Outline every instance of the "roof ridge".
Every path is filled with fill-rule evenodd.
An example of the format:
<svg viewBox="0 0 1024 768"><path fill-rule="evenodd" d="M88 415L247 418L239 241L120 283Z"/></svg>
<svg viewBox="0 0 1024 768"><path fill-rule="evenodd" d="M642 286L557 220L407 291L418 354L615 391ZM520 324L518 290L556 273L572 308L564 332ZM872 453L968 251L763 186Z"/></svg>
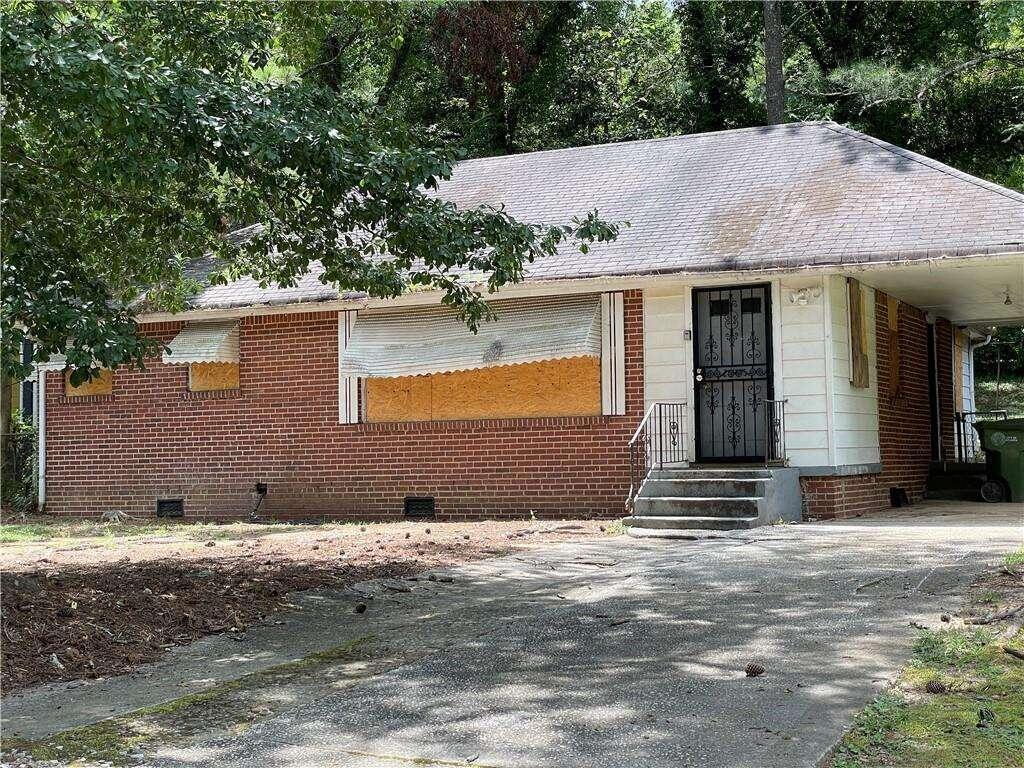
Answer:
<svg viewBox="0 0 1024 768"><path fill-rule="evenodd" d="M927 156L890 143L831 120L818 122L823 128L872 144L893 154L925 166L929 168L995 193L1019 203L1024 203L1024 194L965 172Z"/></svg>
<svg viewBox="0 0 1024 768"><path fill-rule="evenodd" d="M623 146L635 144L649 144L682 139L694 139L725 134L736 134L760 131L767 131L797 127L809 127L825 125L832 121L818 120L816 121L797 121L773 125L766 125L748 126L740 128L724 129L685 134L677 134L652 138L627 140L539 150L511 154L497 155L492 155L484 157L468 158L457 162L456 166L479 162L509 158L518 158L564 152L572 152L598 148Z"/></svg>

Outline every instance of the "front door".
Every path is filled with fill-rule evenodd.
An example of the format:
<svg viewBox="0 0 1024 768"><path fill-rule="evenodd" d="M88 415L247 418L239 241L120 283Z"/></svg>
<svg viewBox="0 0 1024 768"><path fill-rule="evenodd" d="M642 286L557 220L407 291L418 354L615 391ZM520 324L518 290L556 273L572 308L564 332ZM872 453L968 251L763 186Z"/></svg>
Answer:
<svg viewBox="0 0 1024 768"><path fill-rule="evenodd" d="M758 285L693 290L694 333L695 425L696 458L698 462L763 461L765 457L766 401L773 397L773 388L770 301L770 285Z"/></svg>

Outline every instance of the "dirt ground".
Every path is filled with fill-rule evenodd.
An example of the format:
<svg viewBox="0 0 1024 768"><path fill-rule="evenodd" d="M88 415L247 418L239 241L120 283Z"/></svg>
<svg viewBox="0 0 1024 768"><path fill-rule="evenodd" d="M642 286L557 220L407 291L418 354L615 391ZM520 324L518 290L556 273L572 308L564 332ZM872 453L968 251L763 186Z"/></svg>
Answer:
<svg viewBox="0 0 1024 768"><path fill-rule="evenodd" d="M3 649L0 679L5 694L43 682L114 676L158 658L168 649L213 633L238 632L288 605L289 593L320 587L343 587L366 579L409 576L423 570L460 563L554 542L617 533L607 521L412 522L314 525L233 523L229 524L99 523L38 518L0 528L0 627Z"/></svg>

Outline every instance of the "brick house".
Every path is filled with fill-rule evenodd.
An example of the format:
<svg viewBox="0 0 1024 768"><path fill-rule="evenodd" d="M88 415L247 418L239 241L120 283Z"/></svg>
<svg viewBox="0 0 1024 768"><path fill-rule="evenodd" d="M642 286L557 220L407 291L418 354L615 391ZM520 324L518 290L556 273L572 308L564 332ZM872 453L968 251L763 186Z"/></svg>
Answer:
<svg viewBox="0 0 1024 768"><path fill-rule="evenodd" d="M1024 318L1024 196L833 123L802 123L465 161L438 193L460 205L501 204L522 220L558 222L595 207L608 220L631 222L616 241L532 264L528 278L494 298L499 318L472 336L427 292L379 302L322 284L315 269L293 288L261 289L250 280L206 288L183 314L140 316L141 328L168 346L141 371L120 369L75 390L66 383L58 360L41 367L39 498L51 514L92 515L105 510L223 518L247 515L259 501L261 515L395 518L432 509L437 517L619 515L667 479L677 517L693 516L693 526L728 517L727 527L764 521L761 498L774 495L782 516L843 516L888 507L893 498L921 499L930 465L954 457L954 412L971 409L971 349L987 327Z"/></svg>

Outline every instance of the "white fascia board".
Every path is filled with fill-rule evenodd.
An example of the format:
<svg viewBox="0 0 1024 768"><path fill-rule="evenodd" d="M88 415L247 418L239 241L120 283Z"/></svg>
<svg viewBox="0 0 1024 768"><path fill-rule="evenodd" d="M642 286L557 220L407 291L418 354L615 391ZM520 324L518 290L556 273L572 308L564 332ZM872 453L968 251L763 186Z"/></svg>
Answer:
<svg viewBox="0 0 1024 768"><path fill-rule="evenodd" d="M689 286L721 285L768 281L776 276L818 274L823 275L839 274L843 275L924 266L952 266L963 263L1011 262L1024 257L1023 251L1006 254L981 254L970 256L855 263L712 272L700 271L679 271L667 273L596 277L572 279L530 280L506 286L493 294L487 295L487 299L520 298L582 293L619 291L657 287L673 283ZM160 312L137 315L136 322L143 323L211 320L283 314L309 313L440 304L443 293L439 291L419 291L390 299L367 298L190 310L178 313ZM478 285L482 291L486 286Z"/></svg>

